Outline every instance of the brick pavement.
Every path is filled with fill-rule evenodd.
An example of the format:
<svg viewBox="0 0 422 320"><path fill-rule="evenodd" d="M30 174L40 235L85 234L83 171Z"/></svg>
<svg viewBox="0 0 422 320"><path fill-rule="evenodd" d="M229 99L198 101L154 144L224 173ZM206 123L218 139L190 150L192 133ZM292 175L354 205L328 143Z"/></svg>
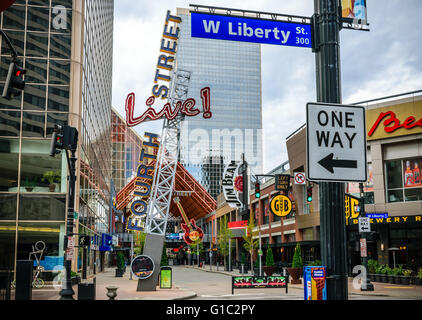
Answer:
<svg viewBox="0 0 422 320"><path fill-rule="evenodd" d="M108 268L103 272L95 274L96 280L96 300L109 300L106 294L107 292L106 286L116 286L118 287L116 300L171 300L188 299L196 296L196 293L179 287L173 283L173 287L170 289L160 289L158 286L156 291L140 292L136 292L137 284L137 279L130 280L130 274L128 270L123 277L115 277L115 268ZM32 300L60 300L60 288L55 288L52 286L46 286L41 289L33 289L32 294ZM74 298L76 301L78 297L78 287L76 284L73 288L75 293ZM86 280L83 280L82 283L93 283L93 276L92 276Z"/></svg>

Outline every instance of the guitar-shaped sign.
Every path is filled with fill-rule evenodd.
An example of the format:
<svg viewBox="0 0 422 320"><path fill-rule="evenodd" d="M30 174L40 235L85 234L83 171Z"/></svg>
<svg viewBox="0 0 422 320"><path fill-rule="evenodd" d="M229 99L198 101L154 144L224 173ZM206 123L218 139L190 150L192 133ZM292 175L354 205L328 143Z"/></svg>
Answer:
<svg viewBox="0 0 422 320"><path fill-rule="evenodd" d="M201 228L197 226L194 219L192 219L189 221L183 208L180 203L180 200L177 196L173 199L180 211L184 221L181 225L182 228L185 232L183 236L184 241L189 245L193 242L198 241L198 240L202 241L204 234Z"/></svg>

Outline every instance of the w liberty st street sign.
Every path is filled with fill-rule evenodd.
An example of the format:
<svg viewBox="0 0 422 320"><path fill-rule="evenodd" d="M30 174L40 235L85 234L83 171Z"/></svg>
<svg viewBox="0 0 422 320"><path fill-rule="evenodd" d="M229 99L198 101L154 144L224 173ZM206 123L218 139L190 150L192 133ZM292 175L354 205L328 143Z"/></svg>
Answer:
<svg viewBox="0 0 422 320"><path fill-rule="evenodd" d="M307 103L307 158L308 180L314 181L365 182L367 178L366 143L365 108L360 106L350 106L335 104Z"/></svg>
<svg viewBox="0 0 422 320"><path fill-rule="evenodd" d="M191 12L191 36L201 38L215 39L257 43L312 48L311 33L311 24L275 21L263 19L250 18Z"/></svg>

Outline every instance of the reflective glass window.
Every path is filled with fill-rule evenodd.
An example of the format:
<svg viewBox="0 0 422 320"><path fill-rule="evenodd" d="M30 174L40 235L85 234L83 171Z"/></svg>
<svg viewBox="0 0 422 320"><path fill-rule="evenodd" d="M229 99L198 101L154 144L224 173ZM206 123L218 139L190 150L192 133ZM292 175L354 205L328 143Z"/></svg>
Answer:
<svg viewBox="0 0 422 320"><path fill-rule="evenodd" d="M21 183L21 192L57 192L55 193L66 192L67 164L65 153L62 152L54 157L50 157L50 140L39 140L23 139L22 142L21 167L21 175L20 179Z"/></svg>
<svg viewBox="0 0 422 320"><path fill-rule="evenodd" d="M59 195L51 196L53 195L32 194L26 193L20 195L19 210L19 220L40 220L65 221L65 204L66 202L65 195Z"/></svg>
<svg viewBox="0 0 422 320"><path fill-rule="evenodd" d="M27 30L32 31L39 31L48 32L49 24L49 8L45 8L35 7L28 6L28 19Z"/></svg>
<svg viewBox="0 0 422 320"><path fill-rule="evenodd" d="M46 83L47 81L47 59L30 59L26 58L25 61L25 70L26 68L25 81L27 83Z"/></svg>
<svg viewBox="0 0 422 320"><path fill-rule="evenodd" d="M0 173L1 171L0 180L0 191L11 192L16 192L18 184L18 175L19 153L19 139L12 139L0 138ZM2 214L0 211L0 215Z"/></svg>
<svg viewBox="0 0 422 320"><path fill-rule="evenodd" d="M49 83L52 84L69 85L70 81L70 61L69 61L50 60L49 73Z"/></svg>
<svg viewBox="0 0 422 320"><path fill-rule="evenodd" d="M51 137L52 133L53 133L54 127L55 124L62 125L67 125L68 121L67 122L68 116L68 114L66 113L60 113L48 112L47 115L47 133L46 131L47 137Z"/></svg>
<svg viewBox="0 0 422 320"><path fill-rule="evenodd" d="M17 53L18 56L23 56L24 54L24 32L22 31L14 31L6 30L8 31L4 31L11 42L13 47ZM11 50L4 37L1 37L1 54L4 55L9 55L11 54Z"/></svg>
<svg viewBox="0 0 422 320"><path fill-rule="evenodd" d="M13 270L14 266L15 256L15 250L16 228L16 222L6 222L0 221L0 270ZM0 201L2 202L3 200L0 195Z"/></svg>
<svg viewBox="0 0 422 320"><path fill-rule="evenodd" d="M23 112L22 129L22 136L25 137L44 137L45 117L45 113L41 112Z"/></svg>
<svg viewBox="0 0 422 320"><path fill-rule="evenodd" d="M20 122L21 112L14 111L0 110L0 136L19 136L20 130Z"/></svg>
<svg viewBox="0 0 422 320"><path fill-rule="evenodd" d="M69 59L71 54L71 35L69 34L51 34L50 41L50 58L60 58Z"/></svg>
<svg viewBox="0 0 422 320"><path fill-rule="evenodd" d="M26 110L45 110L46 106L46 86L38 85L34 85L30 84L32 85L26 85L25 87L24 94L24 98L23 109Z"/></svg>
<svg viewBox="0 0 422 320"><path fill-rule="evenodd" d="M54 110L55 111L68 111L69 109L69 87L65 86L49 86L48 93L48 110L50 111Z"/></svg>
<svg viewBox="0 0 422 320"><path fill-rule="evenodd" d="M17 194L0 194L0 220L14 220L16 219L17 199Z"/></svg>
<svg viewBox="0 0 422 320"><path fill-rule="evenodd" d="M31 57L47 57L48 55L48 35L49 34L45 33L27 32L26 45L26 56Z"/></svg>
<svg viewBox="0 0 422 320"><path fill-rule="evenodd" d="M26 7L24 6L12 6L3 12L3 29L12 29L23 30L25 29L25 25Z"/></svg>

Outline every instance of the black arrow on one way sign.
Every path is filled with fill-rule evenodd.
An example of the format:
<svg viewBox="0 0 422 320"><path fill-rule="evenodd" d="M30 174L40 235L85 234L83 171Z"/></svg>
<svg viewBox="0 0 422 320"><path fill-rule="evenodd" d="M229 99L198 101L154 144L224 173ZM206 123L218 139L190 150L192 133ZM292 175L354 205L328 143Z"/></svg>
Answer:
<svg viewBox="0 0 422 320"><path fill-rule="evenodd" d="M333 157L333 153L332 153L320 160L318 163L331 173L334 173L333 167L343 168L357 168L357 161L355 160L334 160Z"/></svg>

